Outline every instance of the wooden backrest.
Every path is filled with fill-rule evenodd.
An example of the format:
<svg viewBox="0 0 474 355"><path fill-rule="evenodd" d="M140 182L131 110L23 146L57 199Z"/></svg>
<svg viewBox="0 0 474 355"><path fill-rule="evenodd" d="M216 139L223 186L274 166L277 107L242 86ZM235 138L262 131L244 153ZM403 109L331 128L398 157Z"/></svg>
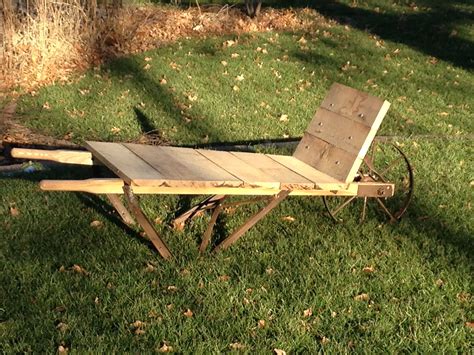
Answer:
<svg viewBox="0 0 474 355"><path fill-rule="evenodd" d="M389 107L390 103L368 94L340 84L334 83L314 116L296 149L293 156L322 172L344 182L352 182L364 158Z"/></svg>

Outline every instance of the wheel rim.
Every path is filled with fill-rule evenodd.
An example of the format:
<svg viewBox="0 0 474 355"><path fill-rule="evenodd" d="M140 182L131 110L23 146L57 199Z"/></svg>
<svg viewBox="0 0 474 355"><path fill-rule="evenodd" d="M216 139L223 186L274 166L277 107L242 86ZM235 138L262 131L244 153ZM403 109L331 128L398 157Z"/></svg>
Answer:
<svg viewBox="0 0 474 355"><path fill-rule="evenodd" d="M407 157L399 147L394 144L381 144L378 142L374 142L364 160L354 181L377 182L390 182L395 184L395 193L393 197L387 198L349 196L351 197L323 196L324 205L330 216L336 222L341 223L357 215L359 216L359 222L364 222L369 215L374 215L381 219L391 222L399 221L406 212L412 199L414 188L414 180L412 167Z"/></svg>

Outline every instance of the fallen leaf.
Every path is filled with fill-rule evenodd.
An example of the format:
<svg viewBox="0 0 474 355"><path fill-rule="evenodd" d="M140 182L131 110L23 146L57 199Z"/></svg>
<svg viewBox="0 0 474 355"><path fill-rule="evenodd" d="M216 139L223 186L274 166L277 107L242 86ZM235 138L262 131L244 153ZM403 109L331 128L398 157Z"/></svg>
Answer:
<svg viewBox="0 0 474 355"><path fill-rule="evenodd" d="M137 320L129 325L133 328L141 328L145 326L145 323L139 320Z"/></svg>
<svg viewBox="0 0 474 355"><path fill-rule="evenodd" d="M276 355L286 355L286 351L285 351L281 349L274 348L273 351L275 354Z"/></svg>
<svg viewBox="0 0 474 355"><path fill-rule="evenodd" d="M141 328L138 328L134 330L134 334L138 335L142 335L145 334L145 330Z"/></svg>
<svg viewBox="0 0 474 355"><path fill-rule="evenodd" d="M177 231L182 231L184 229L185 225L185 223L183 222L179 223L177 222L173 222L173 229Z"/></svg>
<svg viewBox="0 0 474 355"><path fill-rule="evenodd" d="M145 70L149 70L151 67L152 66L148 63L142 68Z"/></svg>
<svg viewBox="0 0 474 355"><path fill-rule="evenodd" d="M320 341L322 345L325 345L329 343L330 341L330 339L324 336L323 336Z"/></svg>
<svg viewBox="0 0 474 355"><path fill-rule="evenodd" d="M241 89L236 85L234 85L233 88L234 91L238 91Z"/></svg>
<svg viewBox="0 0 474 355"><path fill-rule="evenodd" d="M223 60L222 62L221 60L221 64L224 66L227 66L229 64L227 62Z"/></svg>
<svg viewBox="0 0 474 355"><path fill-rule="evenodd" d="M190 318L193 316L193 312L188 308L183 314L185 317Z"/></svg>
<svg viewBox="0 0 474 355"><path fill-rule="evenodd" d="M310 317L313 313L312 314L312 309L310 308L307 309L303 311L303 316L306 317Z"/></svg>
<svg viewBox="0 0 474 355"><path fill-rule="evenodd" d="M100 301L99 297L95 297L94 302L97 306L100 302Z"/></svg>
<svg viewBox="0 0 474 355"><path fill-rule="evenodd" d="M262 319L258 321L258 328L261 329L265 328L266 324L265 320Z"/></svg>
<svg viewBox="0 0 474 355"><path fill-rule="evenodd" d="M104 223L98 220L95 220L91 222L90 225L90 226L94 228L98 228L102 227L103 224Z"/></svg>
<svg viewBox="0 0 474 355"><path fill-rule="evenodd" d="M274 273L274 270L271 268L267 268L266 271L266 273L270 275Z"/></svg>
<svg viewBox="0 0 474 355"><path fill-rule="evenodd" d="M303 35L297 42L304 45L305 43L306 45L307 41L304 37Z"/></svg>
<svg viewBox="0 0 474 355"><path fill-rule="evenodd" d="M294 222L295 220L295 218L291 216L287 215L289 216L285 216L281 218L281 219L285 221Z"/></svg>
<svg viewBox="0 0 474 355"><path fill-rule="evenodd" d="M13 206L11 206L10 209L10 214L12 217L16 217L20 215L20 212L17 207Z"/></svg>
<svg viewBox="0 0 474 355"><path fill-rule="evenodd" d="M66 272L66 267L65 269L64 265L61 265L59 269L59 272Z"/></svg>
<svg viewBox="0 0 474 355"><path fill-rule="evenodd" d="M69 350L70 349L62 345L61 345L59 346L58 347L58 353L64 355L68 353Z"/></svg>
<svg viewBox="0 0 474 355"><path fill-rule="evenodd" d="M288 120L288 115L284 114L282 114L279 119L280 122L287 122Z"/></svg>
<svg viewBox="0 0 474 355"><path fill-rule="evenodd" d="M77 264L74 264L71 268L72 271L77 273L86 275L86 276L90 274L84 269L84 268Z"/></svg>
<svg viewBox="0 0 474 355"><path fill-rule="evenodd" d="M238 58L240 55L237 53L232 53L231 56L231 58Z"/></svg>
<svg viewBox="0 0 474 355"><path fill-rule="evenodd" d="M197 95L196 95L191 94L187 96L188 100L192 102L197 101L198 98Z"/></svg>
<svg viewBox="0 0 474 355"><path fill-rule="evenodd" d="M233 40L228 40L224 42L223 41L223 46L226 47L231 47L235 45L236 45L237 42Z"/></svg>
<svg viewBox="0 0 474 355"><path fill-rule="evenodd" d="M169 285L167 288L168 291L170 291L174 292L178 290L178 289L177 287L173 285Z"/></svg>
<svg viewBox="0 0 474 355"><path fill-rule="evenodd" d="M112 127L110 131L114 134L116 134L120 133L121 129L117 127L113 126L115 127Z"/></svg>
<svg viewBox="0 0 474 355"><path fill-rule="evenodd" d="M438 114L438 115L443 116L447 116L450 114L447 112L441 112L439 113Z"/></svg>
<svg viewBox="0 0 474 355"><path fill-rule="evenodd" d="M234 79L238 81L243 81L244 80L244 76L245 75L241 74L239 75Z"/></svg>
<svg viewBox="0 0 474 355"><path fill-rule="evenodd" d="M45 102L42 107L47 110L50 110L51 108L49 103L47 102Z"/></svg>
<svg viewBox="0 0 474 355"><path fill-rule="evenodd" d="M354 299L354 300L359 301L368 301L370 297L369 296L367 293L362 293L360 294L355 296Z"/></svg>
<svg viewBox="0 0 474 355"><path fill-rule="evenodd" d="M371 266L367 266L362 269L363 272L365 273L369 273L369 274L374 272L375 270L375 268L374 267L370 265Z"/></svg>
<svg viewBox="0 0 474 355"><path fill-rule="evenodd" d="M157 268L153 265L149 263L147 263L147 265L145 269L145 271L151 273L155 271L156 269Z"/></svg>
<svg viewBox="0 0 474 355"><path fill-rule="evenodd" d="M230 276L228 275L222 275L218 277L218 280L224 282L228 281L230 278Z"/></svg>
<svg viewBox="0 0 474 355"><path fill-rule="evenodd" d="M234 350L241 350L245 349L245 345L237 342L229 344L229 347Z"/></svg>
<svg viewBox="0 0 474 355"><path fill-rule="evenodd" d="M168 352L172 352L173 350L174 349L170 346L168 346L165 342L158 350L158 352L163 353Z"/></svg>
<svg viewBox="0 0 474 355"><path fill-rule="evenodd" d="M444 286L445 284L445 282L441 279L437 279L435 282L436 286L440 288Z"/></svg>
<svg viewBox="0 0 474 355"><path fill-rule="evenodd" d="M467 321L469 322L465 322L465 326L469 328L474 329L474 322L472 321Z"/></svg>
<svg viewBox="0 0 474 355"><path fill-rule="evenodd" d="M146 57L143 59L147 62L151 61L153 59L150 57Z"/></svg>
<svg viewBox="0 0 474 355"><path fill-rule="evenodd" d="M160 85L164 85L167 84L167 80L164 78L163 78L159 80Z"/></svg>

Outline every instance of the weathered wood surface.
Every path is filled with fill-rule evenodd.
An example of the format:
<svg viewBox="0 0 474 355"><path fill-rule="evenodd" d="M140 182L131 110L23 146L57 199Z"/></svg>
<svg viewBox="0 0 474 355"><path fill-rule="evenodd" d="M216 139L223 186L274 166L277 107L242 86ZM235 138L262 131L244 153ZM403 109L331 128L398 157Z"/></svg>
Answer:
<svg viewBox="0 0 474 355"><path fill-rule="evenodd" d="M13 148L11 151L11 156L15 158L23 159L44 160L53 161L61 163L71 164L86 165L93 165L92 159L92 155L90 152L59 149L55 150L34 149L24 148Z"/></svg>
<svg viewBox="0 0 474 355"><path fill-rule="evenodd" d="M352 182L367 151L390 105L388 102L346 86L337 83L332 85L330 90L308 127L293 156L305 163L324 173L344 182Z"/></svg>
<svg viewBox="0 0 474 355"><path fill-rule="evenodd" d="M200 188L190 187L145 186L138 186L132 184L135 194L168 194L191 195L246 195L263 196L274 195L281 190L273 188L237 187L204 187ZM110 179L100 178L95 179L75 180L42 180L40 183L40 189L47 191L76 191L100 194L123 194L122 190L124 183L123 179L114 178ZM290 196L350 196L357 195L358 187L358 183L351 183L349 184L342 184L346 187L343 189L335 188L337 189L295 189L290 191Z"/></svg>

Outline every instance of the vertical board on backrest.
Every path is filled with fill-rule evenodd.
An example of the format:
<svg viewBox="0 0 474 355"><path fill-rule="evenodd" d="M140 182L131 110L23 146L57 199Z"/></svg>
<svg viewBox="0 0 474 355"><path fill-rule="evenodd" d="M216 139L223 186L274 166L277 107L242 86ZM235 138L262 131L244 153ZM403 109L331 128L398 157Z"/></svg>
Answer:
<svg viewBox="0 0 474 355"><path fill-rule="evenodd" d="M368 94L340 84L334 83L329 91L308 127L293 156L316 169L341 181L352 182L364 158L389 107L390 103Z"/></svg>

